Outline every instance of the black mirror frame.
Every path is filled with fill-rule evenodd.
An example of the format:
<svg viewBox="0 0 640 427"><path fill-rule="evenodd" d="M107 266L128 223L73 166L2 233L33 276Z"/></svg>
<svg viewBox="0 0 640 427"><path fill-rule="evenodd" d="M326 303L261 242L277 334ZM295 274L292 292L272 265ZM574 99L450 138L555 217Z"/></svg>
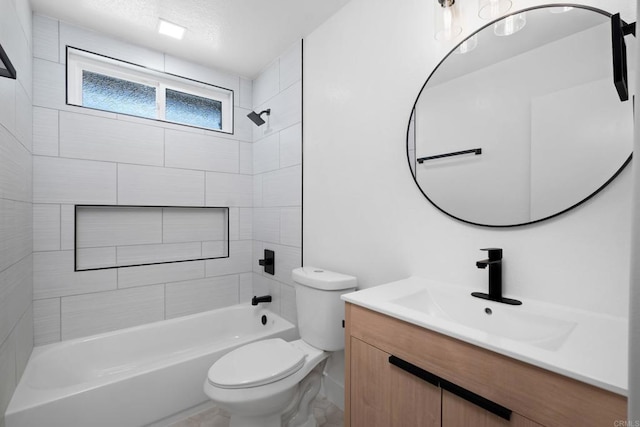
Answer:
<svg viewBox="0 0 640 427"><path fill-rule="evenodd" d="M12 79L16 79L17 75L16 71L8 56L0 44L0 60L2 63L3 68L0 67L0 76Z"/></svg>

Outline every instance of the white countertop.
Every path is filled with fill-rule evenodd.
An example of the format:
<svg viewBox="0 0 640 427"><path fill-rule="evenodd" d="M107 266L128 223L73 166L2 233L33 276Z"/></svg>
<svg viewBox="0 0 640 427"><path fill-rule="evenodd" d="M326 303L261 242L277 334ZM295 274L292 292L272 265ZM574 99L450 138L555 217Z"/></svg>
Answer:
<svg viewBox="0 0 640 427"><path fill-rule="evenodd" d="M432 281L417 276L402 280L342 295L343 300L443 334L583 382L626 396L628 388L628 319L589 312L573 308L522 298L523 305L511 306L470 296L470 292L479 290ZM539 315L572 326L557 339L542 341L520 339L511 327L513 339L475 327L466 326L446 314L447 310L458 310L461 317L468 316L461 312L489 308L499 316L505 313L515 316L534 317ZM425 290L433 291L432 295L442 295L444 314L431 313L419 306L424 302L414 296ZM529 331L523 331L523 336L527 336Z"/></svg>

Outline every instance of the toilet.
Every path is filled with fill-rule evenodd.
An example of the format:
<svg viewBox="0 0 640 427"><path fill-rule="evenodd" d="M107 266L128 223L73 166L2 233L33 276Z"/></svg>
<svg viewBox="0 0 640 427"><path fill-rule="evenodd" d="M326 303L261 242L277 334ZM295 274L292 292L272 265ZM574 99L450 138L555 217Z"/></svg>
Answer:
<svg viewBox="0 0 640 427"><path fill-rule="evenodd" d="M357 284L355 277L312 267L301 267L293 270L292 275L295 284L298 326L301 339L287 342L279 338L267 339L251 343L233 350L222 357L211 366L204 384L204 391L216 404L231 414L230 427L316 427L316 422L309 405L320 390L322 374L326 360L334 352L344 348L344 302L339 298L342 294L354 291Z"/></svg>

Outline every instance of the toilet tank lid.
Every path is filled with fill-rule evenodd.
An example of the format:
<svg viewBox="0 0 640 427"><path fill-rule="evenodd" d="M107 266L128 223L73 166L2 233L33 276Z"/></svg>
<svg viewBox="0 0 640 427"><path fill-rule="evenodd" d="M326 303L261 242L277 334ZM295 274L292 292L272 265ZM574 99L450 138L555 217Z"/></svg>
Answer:
<svg viewBox="0 0 640 427"><path fill-rule="evenodd" d="M296 268L292 272L292 277L293 281L299 284L316 289L333 291L349 289L355 289L357 286L357 281L356 277L314 267L308 266Z"/></svg>

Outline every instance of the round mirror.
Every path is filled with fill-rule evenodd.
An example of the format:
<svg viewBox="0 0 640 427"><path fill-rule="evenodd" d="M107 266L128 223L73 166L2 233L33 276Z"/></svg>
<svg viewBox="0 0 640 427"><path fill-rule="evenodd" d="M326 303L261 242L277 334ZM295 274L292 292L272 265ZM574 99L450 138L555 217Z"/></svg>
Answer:
<svg viewBox="0 0 640 427"><path fill-rule="evenodd" d="M630 160L633 143L633 86L629 101L621 102L613 82L611 19L606 12L582 6L532 8L488 24L460 44L442 60L424 84L414 105L407 134L408 159L415 181L423 193L437 208L456 219L478 225L501 227L529 224L553 217L578 205L593 196L617 176ZM633 76L635 38L627 35L628 75ZM527 23L515 33L513 22Z"/></svg>

